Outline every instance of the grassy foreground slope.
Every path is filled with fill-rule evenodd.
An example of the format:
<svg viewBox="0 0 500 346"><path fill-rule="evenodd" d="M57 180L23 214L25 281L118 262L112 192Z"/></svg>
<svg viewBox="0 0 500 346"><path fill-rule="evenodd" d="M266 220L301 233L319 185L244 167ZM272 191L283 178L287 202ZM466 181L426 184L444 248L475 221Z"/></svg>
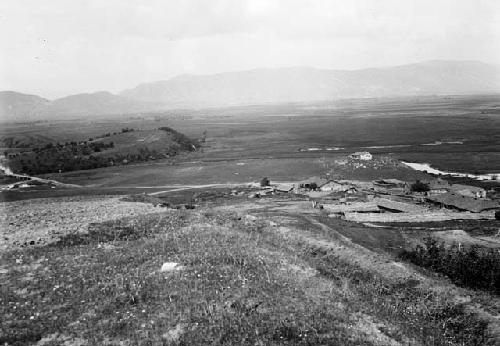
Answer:
<svg viewBox="0 0 500 346"><path fill-rule="evenodd" d="M281 226L265 218L220 210L201 209L194 211L171 210L161 213L110 221L95 225L86 234L68 235L45 247L11 251L2 255L0 266L0 316L0 343L11 345L35 344L40 345L205 345L209 344L242 345L494 345L487 323L471 312L464 301L457 300L446 290L428 290L415 277L382 272L391 264L382 265L382 270L373 270L375 261L369 267L347 253L358 254L363 258L378 258L374 253L351 246L311 217L281 219ZM160 270L164 262L179 262L179 270L164 272Z"/></svg>

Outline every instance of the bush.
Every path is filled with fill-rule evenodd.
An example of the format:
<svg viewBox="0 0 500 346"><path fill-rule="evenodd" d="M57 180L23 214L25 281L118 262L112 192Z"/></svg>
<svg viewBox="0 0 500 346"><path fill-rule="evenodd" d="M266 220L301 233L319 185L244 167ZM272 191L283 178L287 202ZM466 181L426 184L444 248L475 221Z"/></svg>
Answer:
<svg viewBox="0 0 500 346"><path fill-rule="evenodd" d="M426 192L430 190L430 189L429 185L418 180L413 184L411 186L411 191L414 192Z"/></svg>
<svg viewBox="0 0 500 346"><path fill-rule="evenodd" d="M269 186L270 184L270 180L266 177L265 177L261 179L260 184L261 187Z"/></svg>
<svg viewBox="0 0 500 346"><path fill-rule="evenodd" d="M500 254L497 249L481 248L477 246L471 246L467 248L454 245L450 247L445 247L444 243L439 243L434 239L429 237L425 239L424 246L419 245L414 250L406 251L401 255L402 258L420 266L428 268L447 276L457 285L466 287L483 289L491 291L496 294L500 294Z"/></svg>

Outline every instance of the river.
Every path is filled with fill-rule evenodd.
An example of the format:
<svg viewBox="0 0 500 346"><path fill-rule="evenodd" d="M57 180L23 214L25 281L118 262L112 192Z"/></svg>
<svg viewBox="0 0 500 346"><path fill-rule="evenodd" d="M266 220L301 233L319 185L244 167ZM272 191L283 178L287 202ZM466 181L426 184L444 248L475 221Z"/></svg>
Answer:
<svg viewBox="0 0 500 346"><path fill-rule="evenodd" d="M415 170L425 172L436 175L447 175L455 177L464 177L473 179L478 180L500 180L500 173L478 174L465 173L455 172L442 171L438 169L432 167L427 163L415 163L400 161L405 165Z"/></svg>

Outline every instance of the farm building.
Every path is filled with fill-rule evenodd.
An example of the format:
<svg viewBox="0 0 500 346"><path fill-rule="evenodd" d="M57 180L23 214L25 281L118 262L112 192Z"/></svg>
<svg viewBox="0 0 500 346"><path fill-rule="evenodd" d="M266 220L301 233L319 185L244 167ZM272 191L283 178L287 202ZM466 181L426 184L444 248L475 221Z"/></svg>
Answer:
<svg viewBox="0 0 500 346"><path fill-rule="evenodd" d="M480 187L466 185L460 184L454 184L450 186L450 191L461 195L470 197L479 198L486 198L486 190Z"/></svg>
<svg viewBox="0 0 500 346"><path fill-rule="evenodd" d="M320 187L320 190L326 192L335 192L352 193L356 192L356 188L354 186L350 184L346 184L335 181L329 181L329 182L325 184Z"/></svg>
<svg viewBox="0 0 500 346"><path fill-rule="evenodd" d="M449 192L451 184L446 180L439 178L438 179L434 179L429 181L422 181L429 186L429 190L426 195L432 195L441 194Z"/></svg>
<svg viewBox="0 0 500 346"><path fill-rule="evenodd" d="M312 177L307 179L306 179L298 183L298 187L300 188L311 189L316 189L321 187L327 183L328 183L328 180L323 178L317 177Z"/></svg>
<svg viewBox="0 0 500 346"><path fill-rule="evenodd" d="M404 181L396 179L381 179L373 181L373 190L374 190L380 193L391 194L403 194L409 191L410 188L408 183Z"/></svg>
<svg viewBox="0 0 500 346"><path fill-rule="evenodd" d="M289 184L283 183L284 184L279 184L275 186L275 190L279 192L284 192L288 193L290 192L294 189L294 185L293 184Z"/></svg>
<svg viewBox="0 0 500 346"><path fill-rule="evenodd" d="M462 195L451 192L433 196L427 196L427 201L447 208L451 208L463 211L470 211L476 213L491 210L500 209L499 203L494 201L475 198Z"/></svg>
<svg viewBox="0 0 500 346"><path fill-rule="evenodd" d="M356 152L348 156L351 157L349 158L360 160L372 160L372 154L368 152Z"/></svg>
<svg viewBox="0 0 500 346"><path fill-rule="evenodd" d="M465 196L476 198L486 198L486 190L483 188L469 185L459 184L453 184L443 179L437 179L425 182L429 187L428 195L444 194L450 192Z"/></svg>
<svg viewBox="0 0 500 346"><path fill-rule="evenodd" d="M372 202L376 204L382 211L394 212L399 213L414 213L423 212L428 209L421 206L411 203L396 201L384 198L375 198Z"/></svg>
<svg viewBox="0 0 500 346"><path fill-rule="evenodd" d="M373 181L373 185L386 188L403 188L407 186L408 186L408 182L397 179L381 179Z"/></svg>

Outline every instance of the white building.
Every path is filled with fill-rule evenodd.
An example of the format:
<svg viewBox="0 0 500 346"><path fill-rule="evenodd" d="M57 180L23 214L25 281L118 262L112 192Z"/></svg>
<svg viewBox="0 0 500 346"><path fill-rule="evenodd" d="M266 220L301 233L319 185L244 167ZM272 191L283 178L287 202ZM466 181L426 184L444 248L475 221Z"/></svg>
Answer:
<svg viewBox="0 0 500 346"><path fill-rule="evenodd" d="M372 154L368 152L356 152L348 156L351 158L361 160L372 160Z"/></svg>

